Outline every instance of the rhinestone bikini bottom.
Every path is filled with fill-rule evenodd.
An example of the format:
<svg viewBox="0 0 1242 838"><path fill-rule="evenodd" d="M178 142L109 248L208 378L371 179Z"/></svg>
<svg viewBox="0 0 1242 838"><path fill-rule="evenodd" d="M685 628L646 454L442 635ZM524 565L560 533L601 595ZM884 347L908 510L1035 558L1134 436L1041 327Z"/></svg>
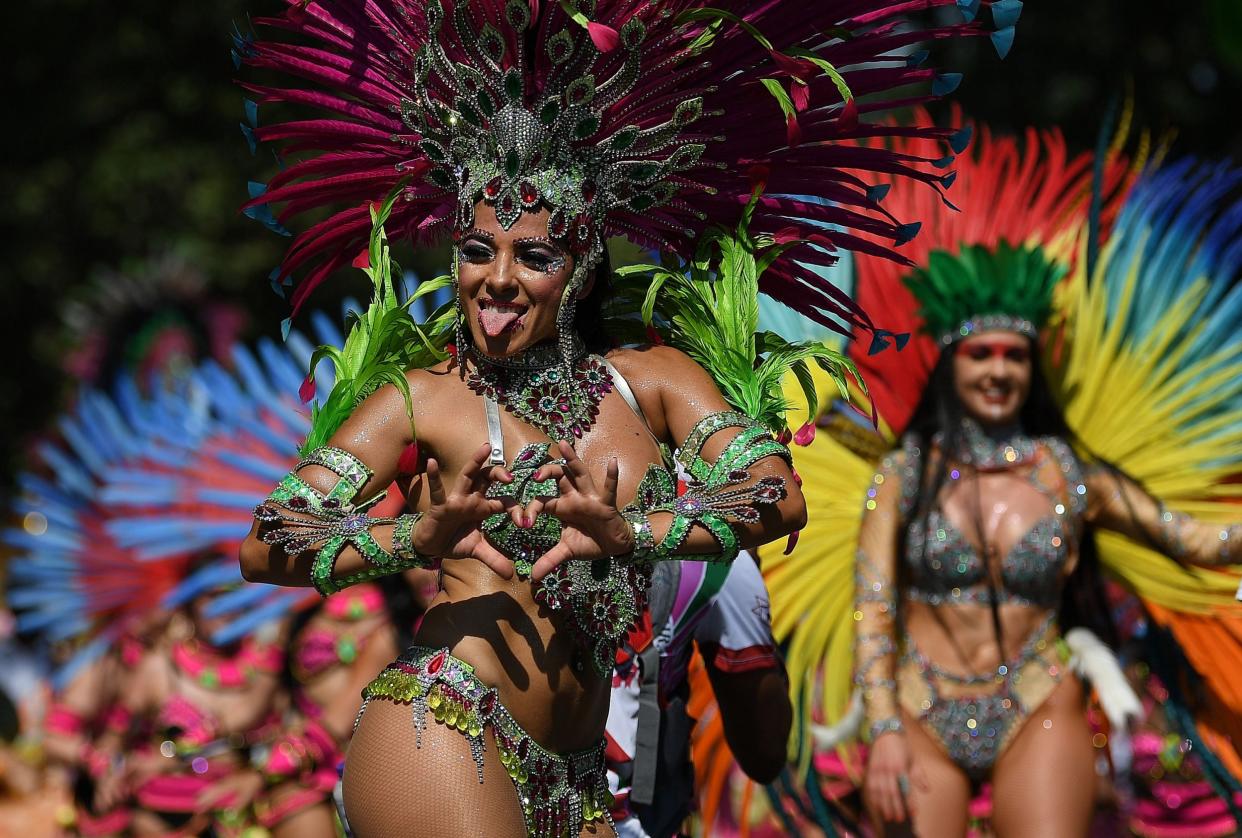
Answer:
<svg viewBox="0 0 1242 838"><path fill-rule="evenodd" d="M1065 674L1068 655L1055 624L1054 615L1049 615L1042 625L1031 633L1016 657L986 676L972 675L965 676L945 671L925 657L907 634L897 677L899 699L906 712L918 719L951 759L973 780L979 781L987 778L997 760L1028 718L1051 694Z"/></svg>
<svg viewBox="0 0 1242 838"><path fill-rule="evenodd" d="M534 838L559 838L579 835L584 824L595 822L612 824L609 808L613 804L606 777L603 739L594 747L566 755L558 755L544 748L528 735L499 700L496 690L480 681L469 664L449 654L449 650L412 646L375 678L363 691L364 700L359 720L371 699L383 699L412 706L419 748L429 713L434 721L459 731L468 741L482 784L485 743L483 729L491 728L499 753L499 759L514 783L524 814L528 835Z"/></svg>

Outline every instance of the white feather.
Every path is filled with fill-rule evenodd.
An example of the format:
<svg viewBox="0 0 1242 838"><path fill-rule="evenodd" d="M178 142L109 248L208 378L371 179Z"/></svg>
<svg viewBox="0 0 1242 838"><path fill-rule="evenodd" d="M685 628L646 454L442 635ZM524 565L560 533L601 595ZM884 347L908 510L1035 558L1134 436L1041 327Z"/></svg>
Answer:
<svg viewBox="0 0 1242 838"><path fill-rule="evenodd" d="M834 749L840 744L857 739L859 736L864 715L864 711L861 693L855 690L851 697L851 701L844 716L836 723L830 726L812 723L811 732L816 748L821 751Z"/></svg>
<svg viewBox="0 0 1242 838"><path fill-rule="evenodd" d="M1143 712L1141 703L1125 676L1117 659L1109 647L1088 629L1078 627L1070 630L1065 634L1065 641L1071 652L1069 664L1073 671L1091 684L1099 698L1102 709L1114 729L1124 729L1128 721L1141 719Z"/></svg>

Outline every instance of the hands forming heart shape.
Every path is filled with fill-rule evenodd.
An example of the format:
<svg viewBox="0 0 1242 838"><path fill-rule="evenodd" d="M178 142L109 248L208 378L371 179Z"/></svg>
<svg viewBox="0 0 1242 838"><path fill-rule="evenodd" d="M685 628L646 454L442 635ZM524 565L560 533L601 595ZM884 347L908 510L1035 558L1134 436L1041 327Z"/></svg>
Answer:
<svg viewBox="0 0 1242 838"><path fill-rule="evenodd" d="M439 464L432 458L427 461L426 475L430 507L413 532L414 546L419 552L446 558L477 558L504 579L512 578L516 569L538 581L563 562L573 559L591 560L628 553L634 548L633 532L616 507L619 466L615 457L609 463L602 486L597 486L588 469L567 441L525 446L514 460L513 470L486 465L491 445L483 444L462 469L451 490L446 490Z"/></svg>

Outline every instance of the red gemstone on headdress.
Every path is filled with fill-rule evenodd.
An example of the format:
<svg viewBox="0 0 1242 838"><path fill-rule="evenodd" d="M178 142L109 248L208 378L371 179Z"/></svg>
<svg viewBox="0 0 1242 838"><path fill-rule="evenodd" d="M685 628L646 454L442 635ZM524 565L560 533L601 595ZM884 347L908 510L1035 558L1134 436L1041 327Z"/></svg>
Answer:
<svg viewBox="0 0 1242 838"><path fill-rule="evenodd" d="M308 505L308 501L304 498L300 496L295 496L290 498L287 505L291 508L300 510L306 508Z"/></svg>
<svg viewBox="0 0 1242 838"><path fill-rule="evenodd" d="M513 207L513 203L511 195L506 195L504 199L502 200L501 205L502 210L507 213L512 211Z"/></svg>
<svg viewBox="0 0 1242 838"><path fill-rule="evenodd" d="M495 177L488 182L484 187L484 193L485 197L492 199L496 198L499 194L502 186L502 182L500 177Z"/></svg>
<svg viewBox="0 0 1242 838"><path fill-rule="evenodd" d="M537 167L541 163L542 159L542 153L539 151L535 151L530 160L530 165L532 168Z"/></svg>
<svg viewBox="0 0 1242 838"><path fill-rule="evenodd" d="M527 206L533 205L539 201L540 195L539 191L536 186L528 181L522 181L519 187L520 195L523 204Z"/></svg>
<svg viewBox="0 0 1242 838"><path fill-rule="evenodd" d="M593 202L597 192L596 184L591 180L587 180L582 183L581 190L584 200L588 203Z"/></svg>
<svg viewBox="0 0 1242 838"><path fill-rule="evenodd" d="M552 236L560 238L566 231L566 222L564 216L558 213L550 220L549 227L549 232Z"/></svg>

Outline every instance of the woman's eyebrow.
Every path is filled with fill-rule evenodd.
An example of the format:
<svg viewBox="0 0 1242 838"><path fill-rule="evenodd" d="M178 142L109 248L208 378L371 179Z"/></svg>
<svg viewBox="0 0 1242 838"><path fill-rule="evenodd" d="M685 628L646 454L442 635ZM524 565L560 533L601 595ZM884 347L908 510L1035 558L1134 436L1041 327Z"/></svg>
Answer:
<svg viewBox="0 0 1242 838"><path fill-rule="evenodd" d="M478 228L472 228L463 237L463 239L474 237L483 239L490 243L495 243L495 236L491 233Z"/></svg>
<svg viewBox="0 0 1242 838"><path fill-rule="evenodd" d="M558 253L563 253L564 249L559 243L549 237L543 236L530 236L516 239L515 244L519 246L532 245L543 245L548 247Z"/></svg>

